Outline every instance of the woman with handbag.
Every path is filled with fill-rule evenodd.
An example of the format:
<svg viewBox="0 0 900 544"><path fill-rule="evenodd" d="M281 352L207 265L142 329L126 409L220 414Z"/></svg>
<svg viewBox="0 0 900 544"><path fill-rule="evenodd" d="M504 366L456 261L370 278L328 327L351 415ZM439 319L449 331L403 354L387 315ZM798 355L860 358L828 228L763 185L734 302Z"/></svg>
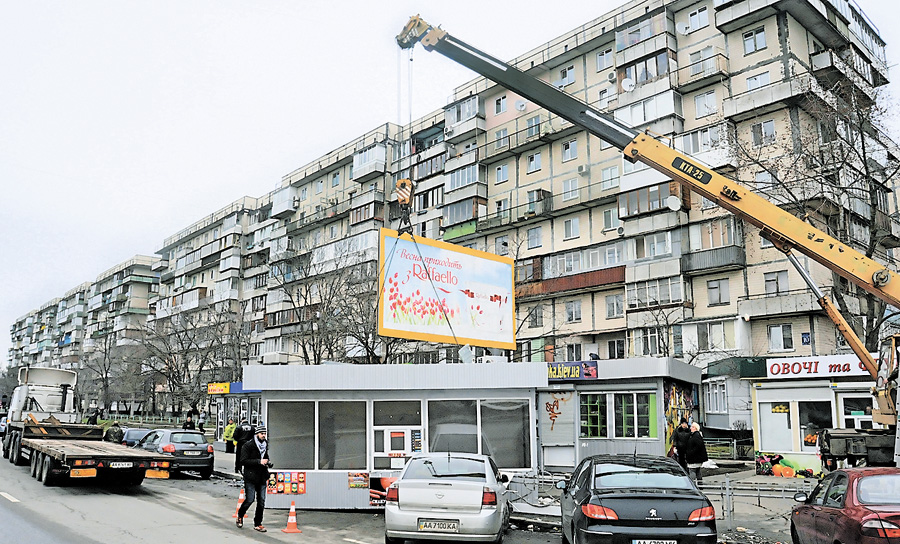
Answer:
<svg viewBox="0 0 900 544"><path fill-rule="evenodd" d="M685 460L687 464L689 474L698 484L702 482L702 478L701 469L704 462L708 461L708 456L704 440L698 423L694 421L691 425L691 433L688 438L685 450Z"/></svg>

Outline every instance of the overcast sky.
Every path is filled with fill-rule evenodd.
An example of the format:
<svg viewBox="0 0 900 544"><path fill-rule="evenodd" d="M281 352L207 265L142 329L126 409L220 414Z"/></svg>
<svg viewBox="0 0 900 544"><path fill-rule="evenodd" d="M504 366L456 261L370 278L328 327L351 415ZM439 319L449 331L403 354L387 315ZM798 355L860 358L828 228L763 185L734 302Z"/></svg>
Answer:
<svg viewBox="0 0 900 544"><path fill-rule="evenodd" d="M476 75L437 54L414 49L410 90L406 90L408 58L400 53L393 39L413 13L503 60L516 57L623 4L619 0L494 2L459 0L445 2L306 0L235 1L231 0L78 1L66 0L0 0L0 196L0 238L5 258L0 267L0 364L5 365L10 344L9 327L22 315L137 254L153 255L165 238L245 195L259 197L278 187L282 176L385 122L407 122L444 106L453 89ZM889 64L900 61L897 22L895 0L858 0L887 40Z"/></svg>

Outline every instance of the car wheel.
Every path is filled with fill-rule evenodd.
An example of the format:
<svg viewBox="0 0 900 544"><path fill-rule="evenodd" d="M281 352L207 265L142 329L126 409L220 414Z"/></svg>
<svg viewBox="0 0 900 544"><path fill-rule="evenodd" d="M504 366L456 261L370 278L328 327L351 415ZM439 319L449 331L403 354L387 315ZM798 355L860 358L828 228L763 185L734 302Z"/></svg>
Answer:
<svg viewBox="0 0 900 544"><path fill-rule="evenodd" d="M402 544L403 540L402 539L390 537L386 534L385 535L384 540L385 544Z"/></svg>
<svg viewBox="0 0 900 544"><path fill-rule="evenodd" d="M208 468L210 469L203 469L199 471L200 477L204 480L209 480L211 477L213 471L212 468Z"/></svg>

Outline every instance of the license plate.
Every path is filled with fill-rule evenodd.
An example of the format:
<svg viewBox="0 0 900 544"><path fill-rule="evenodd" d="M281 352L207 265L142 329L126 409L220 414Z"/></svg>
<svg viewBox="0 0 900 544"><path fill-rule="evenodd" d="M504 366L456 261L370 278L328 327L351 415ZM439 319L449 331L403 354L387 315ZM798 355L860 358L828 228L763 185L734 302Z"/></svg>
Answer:
<svg viewBox="0 0 900 544"><path fill-rule="evenodd" d="M90 477L96 477L97 473L97 468L90 468L86 469L72 469L68 475L73 478Z"/></svg>
<svg viewBox="0 0 900 544"><path fill-rule="evenodd" d="M203 452L197 451L186 451L185 450L184 455L193 456L198 456Z"/></svg>
<svg viewBox="0 0 900 544"><path fill-rule="evenodd" d="M421 519L418 523L418 531L454 533L458 533L458 520L435 520Z"/></svg>
<svg viewBox="0 0 900 544"><path fill-rule="evenodd" d="M169 472L166 470L151 469L147 469L145 473L145 478L162 479L168 479L170 476Z"/></svg>
<svg viewBox="0 0 900 544"><path fill-rule="evenodd" d="M133 464L132 462L110 462L109 465L110 468L130 468L134 465Z"/></svg>
<svg viewBox="0 0 900 544"><path fill-rule="evenodd" d="M632 544L677 544L677 540L669 540L647 539L636 539L632 540Z"/></svg>

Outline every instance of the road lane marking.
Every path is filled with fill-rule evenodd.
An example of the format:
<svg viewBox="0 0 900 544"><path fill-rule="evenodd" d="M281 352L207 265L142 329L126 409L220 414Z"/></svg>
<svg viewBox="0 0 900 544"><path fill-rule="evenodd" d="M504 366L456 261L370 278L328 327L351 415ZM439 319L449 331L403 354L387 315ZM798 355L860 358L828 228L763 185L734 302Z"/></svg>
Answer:
<svg viewBox="0 0 900 544"><path fill-rule="evenodd" d="M5 492L0 492L0 496L4 497L5 498L9 501L15 503L21 502L19 500Z"/></svg>
<svg viewBox="0 0 900 544"><path fill-rule="evenodd" d="M369 543L348 538L343 538L344 541L349 542L353 544L369 544Z"/></svg>
<svg viewBox="0 0 900 544"><path fill-rule="evenodd" d="M179 498L185 500L192 501L196 500L195 499L179 495L169 493L168 495Z"/></svg>

